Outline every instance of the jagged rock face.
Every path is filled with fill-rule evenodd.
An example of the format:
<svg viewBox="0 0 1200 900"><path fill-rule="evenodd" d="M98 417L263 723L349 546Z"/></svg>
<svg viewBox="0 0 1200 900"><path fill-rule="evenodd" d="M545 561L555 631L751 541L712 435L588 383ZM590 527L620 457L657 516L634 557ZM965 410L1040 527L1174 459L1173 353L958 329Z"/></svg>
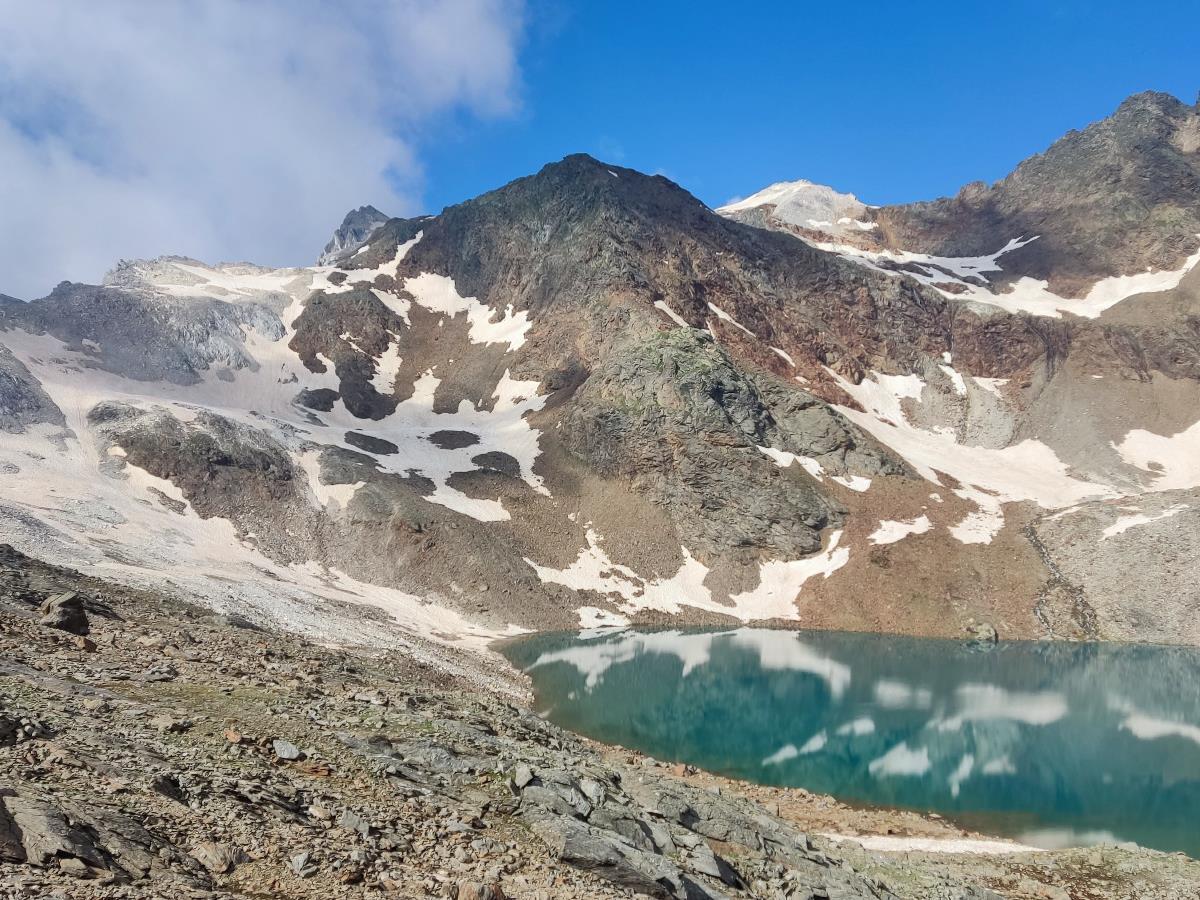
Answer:
<svg viewBox="0 0 1200 900"><path fill-rule="evenodd" d="M324 248L317 261L318 266L332 265L362 247L374 231L389 220L389 217L372 206L366 205L350 211Z"/></svg>
<svg viewBox="0 0 1200 900"><path fill-rule="evenodd" d="M272 340L283 334L278 317L267 305L231 303L220 296L162 296L151 294L132 264L116 270L104 287L61 283L49 296L33 304L16 301L0 306L0 327L14 327L50 335L87 356L86 365L140 380L193 384L199 382L207 372L251 368L256 364L245 351L243 328L252 328Z"/></svg>
<svg viewBox="0 0 1200 900"><path fill-rule="evenodd" d="M1051 288L1067 296L1081 296L1098 278L1156 270L1176 270L1200 245L1200 107L1189 106L1167 94L1143 93L1126 100L1111 117L1062 138L1045 151L1021 163L1010 175L991 186L977 183L966 186L955 198L879 209L875 218L888 246L951 257L968 257L992 254L1013 237L1039 236L1036 240L1004 256L1005 277L1028 276L1049 281Z"/></svg>
<svg viewBox="0 0 1200 900"><path fill-rule="evenodd" d="M778 620L957 634L972 620L994 621L1002 636L1140 634L1107 582L1079 574L1110 569L1108 528L1163 530L1198 487L1200 335L1197 272L1153 296L1095 305L1096 318L1006 311L983 262L929 255L977 252L975 245L927 244L922 254L883 256L893 211L853 207L854 245L804 224L770 231L716 214L668 180L574 156L434 217L389 220L327 267L274 270L173 258L123 264L99 286L63 284L42 301L0 303L0 473L0 519L23 547L51 547L81 568L106 566L139 583L170 573L179 590L323 637L403 646L412 632L474 647L514 626L547 628L653 618ZM1138 99L1100 130L1117 157L1136 144L1140 160L1191 160L1190 108ZM1097 138L1085 131L997 186L989 208L1017 209L1060 169L1091 170ZM1143 236L1144 219L1109 217L1134 246L1174 247L1163 228ZM1172 167L1182 185L1159 204L1176 203L1184 228L1197 210L1185 172ZM1072 522L1077 510L1092 551L1049 522ZM1167 602L1151 618L1157 636L1181 607ZM367 607L388 613L386 626L366 616Z"/></svg>
<svg viewBox="0 0 1200 900"><path fill-rule="evenodd" d="M6 347L0 346L0 431L11 433L22 433L28 425L39 423L63 425L62 414L29 371Z"/></svg>
<svg viewBox="0 0 1200 900"><path fill-rule="evenodd" d="M809 483L781 478L775 465L755 448L780 444L779 428L755 386L710 340L690 328L656 333L647 341L612 354L576 394L570 412L563 419L561 433L565 445L601 475L627 480L634 489L670 511L681 527L684 544L712 554L734 547L755 546L789 558L819 551L822 531L840 512Z"/></svg>
<svg viewBox="0 0 1200 900"><path fill-rule="evenodd" d="M478 296L491 307L525 309L540 320L546 353L559 353L557 367L573 365L573 355L603 352L613 336L637 325L624 300L632 301L642 321L649 305L662 304L659 325L675 314L690 326L713 331L741 362L791 379L797 373L825 382L824 364L857 379L866 369L908 370L923 356L945 353L959 334L978 349L979 367L1000 378L1046 355L1046 336L1018 318L997 325L949 303L935 291L862 268L784 235L746 227L716 215L668 180L611 168L585 156L573 156L490 194L448 210L421 226L423 238L402 261L402 271L449 271L464 295ZM565 329L577 330L577 316L597 315L595 349L576 351ZM372 267L382 256L367 253L350 265Z"/></svg>

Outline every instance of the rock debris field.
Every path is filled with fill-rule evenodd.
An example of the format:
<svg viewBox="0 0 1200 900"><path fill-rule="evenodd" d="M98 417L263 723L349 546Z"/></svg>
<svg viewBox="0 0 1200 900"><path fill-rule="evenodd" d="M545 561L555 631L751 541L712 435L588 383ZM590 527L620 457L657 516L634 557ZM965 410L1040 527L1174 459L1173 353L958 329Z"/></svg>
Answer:
<svg viewBox="0 0 1200 900"><path fill-rule="evenodd" d="M1189 898L1200 892L1200 863L1131 846L1000 854L867 851L860 844L821 835L891 835L898 848L974 839L938 818L884 810L858 810L807 792L746 785L587 741L547 723L525 708L525 687L497 656L476 653L438 661L451 650L382 654L317 644L263 630L154 593L131 590L36 561L0 546L0 898L446 897L471 900L628 897L704 898L745 897L841 900L1047 898Z"/></svg>

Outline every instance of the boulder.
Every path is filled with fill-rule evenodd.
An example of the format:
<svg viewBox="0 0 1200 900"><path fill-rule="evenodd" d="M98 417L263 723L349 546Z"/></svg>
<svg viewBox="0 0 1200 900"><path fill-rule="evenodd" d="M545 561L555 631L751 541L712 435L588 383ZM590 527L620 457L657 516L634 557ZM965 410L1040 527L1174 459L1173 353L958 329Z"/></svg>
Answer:
<svg viewBox="0 0 1200 900"><path fill-rule="evenodd" d="M663 857L642 851L612 833L589 826L569 817L550 813L537 816L531 826L532 830L548 847L557 859L580 868L593 871L610 881L635 891L657 897L687 898L678 867Z"/></svg>
<svg viewBox="0 0 1200 900"><path fill-rule="evenodd" d="M90 628L82 597L74 591L51 595L40 608L41 617L38 621L40 625L57 629L81 636L89 633Z"/></svg>

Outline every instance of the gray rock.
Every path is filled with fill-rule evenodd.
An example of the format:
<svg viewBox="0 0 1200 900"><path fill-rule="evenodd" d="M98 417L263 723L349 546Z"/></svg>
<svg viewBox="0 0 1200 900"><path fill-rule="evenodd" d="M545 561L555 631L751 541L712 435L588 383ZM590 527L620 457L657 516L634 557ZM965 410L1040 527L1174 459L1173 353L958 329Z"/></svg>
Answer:
<svg viewBox="0 0 1200 900"><path fill-rule="evenodd" d="M295 744L283 739L274 739L272 742L272 748L277 758L287 761L291 761L298 760L301 756L301 751Z"/></svg>
<svg viewBox="0 0 1200 900"><path fill-rule="evenodd" d="M532 820L531 829L549 848L557 859L583 869L594 871L615 884L652 896L685 899L691 896L711 896L706 894L690 894L681 873L675 864L661 856L644 852L614 834L587 825L565 816L544 814Z"/></svg>
<svg viewBox="0 0 1200 900"><path fill-rule="evenodd" d="M62 630L75 635L85 635L89 633L90 628L82 597L74 592L66 592L50 596L41 607L39 624L45 626Z"/></svg>
<svg viewBox="0 0 1200 900"><path fill-rule="evenodd" d="M518 763L513 771L512 780L514 786L519 790L524 788L532 782L534 775L532 770L526 763Z"/></svg>
<svg viewBox="0 0 1200 900"><path fill-rule="evenodd" d="M351 810L345 810L338 819L338 824L341 828L359 833L364 837L370 836L371 830L371 825L361 816Z"/></svg>
<svg viewBox="0 0 1200 900"><path fill-rule="evenodd" d="M742 886L743 882L741 877L726 860L716 854L706 842L695 848L689 856L688 861L689 868L696 872L719 880L730 886L737 887Z"/></svg>
<svg viewBox="0 0 1200 900"><path fill-rule="evenodd" d="M314 876L319 872L319 867L311 862L311 855L309 851L304 851L292 856L289 860L289 868L298 876L302 878L308 878Z"/></svg>
<svg viewBox="0 0 1200 900"><path fill-rule="evenodd" d="M350 211L344 218L342 223L334 233L317 260L317 265L322 266L331 265L349 256L364 244L375 230L388 221L389 217L372 206L366 205Z"/></svg>
<svg viewBox="0 0 1200 900"><path fill-rule="evenodd" d="M184 881L195 884L202 871L198 865L177 853L168 841L151 832L129 816L96 804L76 805L27 785L0 788L0 860L26 864L38 868L61 865L62 859L73 859L97 872L107 872L122 880L139 879L151 874L161 874L170 865ZM76 873L84 873L78 866L73 866Z"/></svg>
<svg viewBox="0 0 1200 900"><path fill-rule="evenodd" d="M28 425L42 423L63 425L65 421L62 413L46 393L38 381L7 347L0 345L0 432L22 433Z"/></svg>

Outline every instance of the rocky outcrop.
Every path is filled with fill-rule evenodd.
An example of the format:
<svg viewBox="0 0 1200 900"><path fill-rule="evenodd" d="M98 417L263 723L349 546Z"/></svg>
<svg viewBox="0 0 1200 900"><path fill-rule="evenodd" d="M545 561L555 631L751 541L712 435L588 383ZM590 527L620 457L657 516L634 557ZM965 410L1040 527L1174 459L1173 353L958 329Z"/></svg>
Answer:
<svg viewBox="0 0 1200 900"><path fill-rule="evenodd" d="M125 264L110 275L110 284L99 286L62 282L50 295L35 302L0 304L0 332L14 328L35 334L48 334L85 355L87 366L135 380L193 384L224 370L253 369L258 365L245 347L246 329L253 329L269 340L281 338L284 330L277 314L268 304L272 295L264 296L264 303L235 303L209 296L187 297L153 295L144 278L144 269L136 264Z"/></svg>
<svg viewBox="0 0 1200 900"><path fill-rule="evenodd" d="M321 266L332 265L356 251L368 240L373 232L388 221L389 217L372 206L366 205L350 211L324 248L317 260L317 265Z"/></svg>
<svg viewBox="0 0 1200 900"><path fill-rule="evenodd" d="M90 879L108 875L122 881L164 876L178 884L200 887L207 883L196 864L174 850L169 841L149 831L129 816L101 805L82 805L59 799L28 784L19 782L0 789L0 861L25 864L40 869L51 868L74 878Z"/></svg>
<svg viewBox="0 0 1200 900"><path fill-rule="evenodd" d="M12 434L23 432L27 426L41 423L64 425L62 413L23 364L15 358L9 349L0 344L0 431Z"/></svg>
<svg viewBox="0 0 1200 900"><path fill-rule="evenodd" d="M562 438L566 446L602 475L619 477L669 511L680 526L683 543L712 554L738 547L755 547L792 558L819 550L821 530L841 512L805 481L779 478L778 467L758 451L758 447L793 446L810 440L803 430L786 434L773 417L756 385L733 365L724 351L706 334L689 328L655 333L648 340L612 354L575 394L571 410L563 419ZM811 443L818 443L823 435L813 434Z"/></svg>
<svg viewBox="0 0 1200 900"><path fill-rule="evenodd" d="M955 198L881 208L874 215L888 246L938 255L965 257L994 253L1013 238L1038 236L1037 240L1003 256L1004 280L1027 276L1050 281L1050 287L1065 296L1083 296L1089 286L1102 277L1155 270L1175 270L1200 244L1200 107L1185 104L1169 94L1146 92L1129 97L1111 116L1077 132L1073 131L1042 152L1021 163L1010 175L990 186L978 182L965 186Z"/></svg>

